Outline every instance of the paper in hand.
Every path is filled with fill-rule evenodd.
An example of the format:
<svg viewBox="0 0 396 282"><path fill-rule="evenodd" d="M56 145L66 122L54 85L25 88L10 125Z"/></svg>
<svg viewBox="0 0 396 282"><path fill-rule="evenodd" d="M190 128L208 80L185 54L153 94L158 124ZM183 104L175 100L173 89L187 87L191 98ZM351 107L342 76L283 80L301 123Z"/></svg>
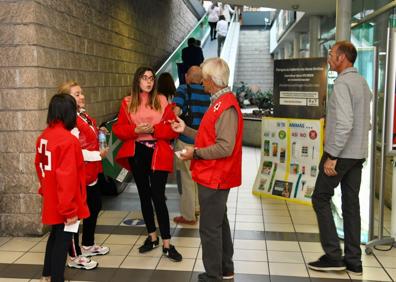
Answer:
<svg viewBox="0 0 396 282"><path fill-rule="evenodd" d="M64 230L65 232L78 233L79 223L80 225L80 220L77 220L74 224L66 225L65 224Z"/></svg>

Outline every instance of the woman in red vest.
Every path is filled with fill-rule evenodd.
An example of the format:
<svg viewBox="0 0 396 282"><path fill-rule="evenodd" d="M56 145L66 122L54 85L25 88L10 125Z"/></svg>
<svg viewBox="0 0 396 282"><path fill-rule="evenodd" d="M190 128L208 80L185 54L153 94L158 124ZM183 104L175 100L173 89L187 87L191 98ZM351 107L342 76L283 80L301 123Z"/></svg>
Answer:
<svg viewBox="0 0 396 282"><path fill-rule="evenodd" d="M86 202L86 197L84 163L80 145L78 141L69 131L76 126L76 112L77 108L74 98L66 94L57 94L51 98L48 110L47 121L48 126L37 139L36 146L35 166L40 185L39 193L43 196L42 217L43 224L51 225L51 231L47 243L45 255L42 281L64 282L64 268L67 256L67 252L73 236L71 232L64 231L66 225L70 225L76 223L78 219L89 217L89 211Z"/></svg>
<svg viewBox="0 0 396 282"><path fill-rule="evenodd" d="M170 242L170 227L168 210L166 205L165 190L168 175L173 169L173 149L170 142L179 136L171 128L169 120L175 120L175 115L165 96L157 94L155 88L155 77L153 69L146 67L141 67L136 70L133 80L131 95L127 96L122 102L117 121L113 126L113 132L123 143L116 157L116 161L123 167L133 172L138 191L144 220L147 228L148 236L143 245L139 247L139 252L144 253L150 251L159 246L159 239L156 232L153 205L154 204L163 244L163 254L174 261L181 261L182 257Z"/></svg>
<svg viewBox="0 0 396 282"><path fill-rule="evenodd" d="M198 184L198 194L201 211L200 220L200 235L202 246L202 258L206 272L198 275L200 282L215 281L222 281L222 279L230 279L234 278L233 247L226 206L229 192L231 188L240 186L241 182L242 148L242 140L243 120L237 99L228 86L229 70L227 63L219 58L212 58L204 61L202 65L203 84L205 91L211 95L211 103L202 120L198 131L185 126L184 122L178 118L178 122L173 122L172 127L176 132L181 133L195 139L195 146L187 147L180 155L182 160L191 160L192 179Z"/></svg>
<svg viewBox="0 0 396 282"><path fill-rule="evenodd" d="M88 257L99 255L104 255L109 252L109 248L105 246L96 245L94 238L98 215L102 206L102 202L100 188L98 182L98 174L102 172L102 164L101 160L107 155L108 149L99 150L98 135L98 130L95 119L89 116L85 110L85 98L82 90L79 84L75 81L66 81L58 87L58 93L67 93L74 97L77 103L77 122L76 126L71 132L79 139L85 163L85 169L87 188L87 202L90 212L90 217L83 220L82 235L82 247L79 246L79 237L78 233L75 234L72 246L69 251L70 259L67 264L69 267L88 270L97 267L98 263Z"/></svg>

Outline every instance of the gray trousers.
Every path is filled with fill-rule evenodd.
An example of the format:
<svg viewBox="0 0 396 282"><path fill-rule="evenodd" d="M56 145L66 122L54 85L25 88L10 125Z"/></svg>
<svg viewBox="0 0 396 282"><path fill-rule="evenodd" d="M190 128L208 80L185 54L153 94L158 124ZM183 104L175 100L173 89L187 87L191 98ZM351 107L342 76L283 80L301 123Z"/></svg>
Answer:
<svg viewBox="0 0 396 282"><path fill-rule="evenodd" d="M218 50L217 48L218 57L220 57L222 47L224 43L226 37L224 36L222 36L218 34L217 38L218 44Z"/></svg>
<svg viewBox="0 0 396 282"><path fill-rule="evenodd" d="M334 194L334 190L341 182L343 223L344 231L345 255L344 259L347 264L357 266L362 264L361 259L360 239L361 225L359 195L362 166L364 159L345 159L341 158L337 160L336 170L338 174L335 176L328 176L324 173L323 166L327 156L324 152L319 168L319 174L316 181L315 188L312 198L313 207L316 213L320 234L320 239L323 250L330 259L337 261L342 261L342 253L331 209L331 199Z"/></svg>
<svg viewBox="0 0 396 282"><path fill-rule="evenodd" d="M187 220L191 221L196 219L195 213L200 211L198 199L198 187L196 183L192 179L190 168L191 161L189 160L185 161L175 158L176 165L180 173L181 186L180 197L180 214ZM175 145L175 151L179 151L182 150L188 146L193 146L182 141L178 139Z"/></svg>
<svg viewBox="0 0 396 282"><path fill-rule="evenodd" d="M198 189L199 201L201 209L200 222L200 233L202 248L202 257L205 270L208 278L212 281L222 281L222 274L225 273L234 272L234 266L232 258L234 252L230 228L227 216L227 209L226 205L229 193L229 190L211 189L198 184Z"/></svg>

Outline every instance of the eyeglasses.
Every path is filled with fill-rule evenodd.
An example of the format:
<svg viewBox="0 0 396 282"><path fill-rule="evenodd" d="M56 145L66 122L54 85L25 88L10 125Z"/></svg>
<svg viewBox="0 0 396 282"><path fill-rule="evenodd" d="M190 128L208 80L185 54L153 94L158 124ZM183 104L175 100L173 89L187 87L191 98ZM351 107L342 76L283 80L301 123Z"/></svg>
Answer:
<svg viewBox="0 0 396 282"><path fill-rule="evenodd" d="M140 78L145 81L149 81L153 82L155 79L155 77L153 76L148 76L144 75Z"/></svg>

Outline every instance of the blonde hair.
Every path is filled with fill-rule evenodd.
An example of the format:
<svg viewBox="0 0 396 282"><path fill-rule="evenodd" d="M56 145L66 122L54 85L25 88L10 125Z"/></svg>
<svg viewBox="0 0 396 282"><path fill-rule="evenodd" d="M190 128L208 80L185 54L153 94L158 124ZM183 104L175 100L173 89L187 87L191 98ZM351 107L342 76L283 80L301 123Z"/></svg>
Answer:
<svg viewBox="0 0 396 282"><path fill-rule="evenodd" d="M58 86L58 92L56 93L62 93L71 94L71 88L76 86L80 86L81 85L77 82L73 80L69 80L64 82Z"/></svg>
<svg viewBox="0 0 396 282"><path fill-rule="evenodd" d="M230 71L228 65L223 59L219 58L211 58L207 59L201 64L202 74L204 78L209 76L216 85L220 87L226 87L228 86Z"/></svg>

